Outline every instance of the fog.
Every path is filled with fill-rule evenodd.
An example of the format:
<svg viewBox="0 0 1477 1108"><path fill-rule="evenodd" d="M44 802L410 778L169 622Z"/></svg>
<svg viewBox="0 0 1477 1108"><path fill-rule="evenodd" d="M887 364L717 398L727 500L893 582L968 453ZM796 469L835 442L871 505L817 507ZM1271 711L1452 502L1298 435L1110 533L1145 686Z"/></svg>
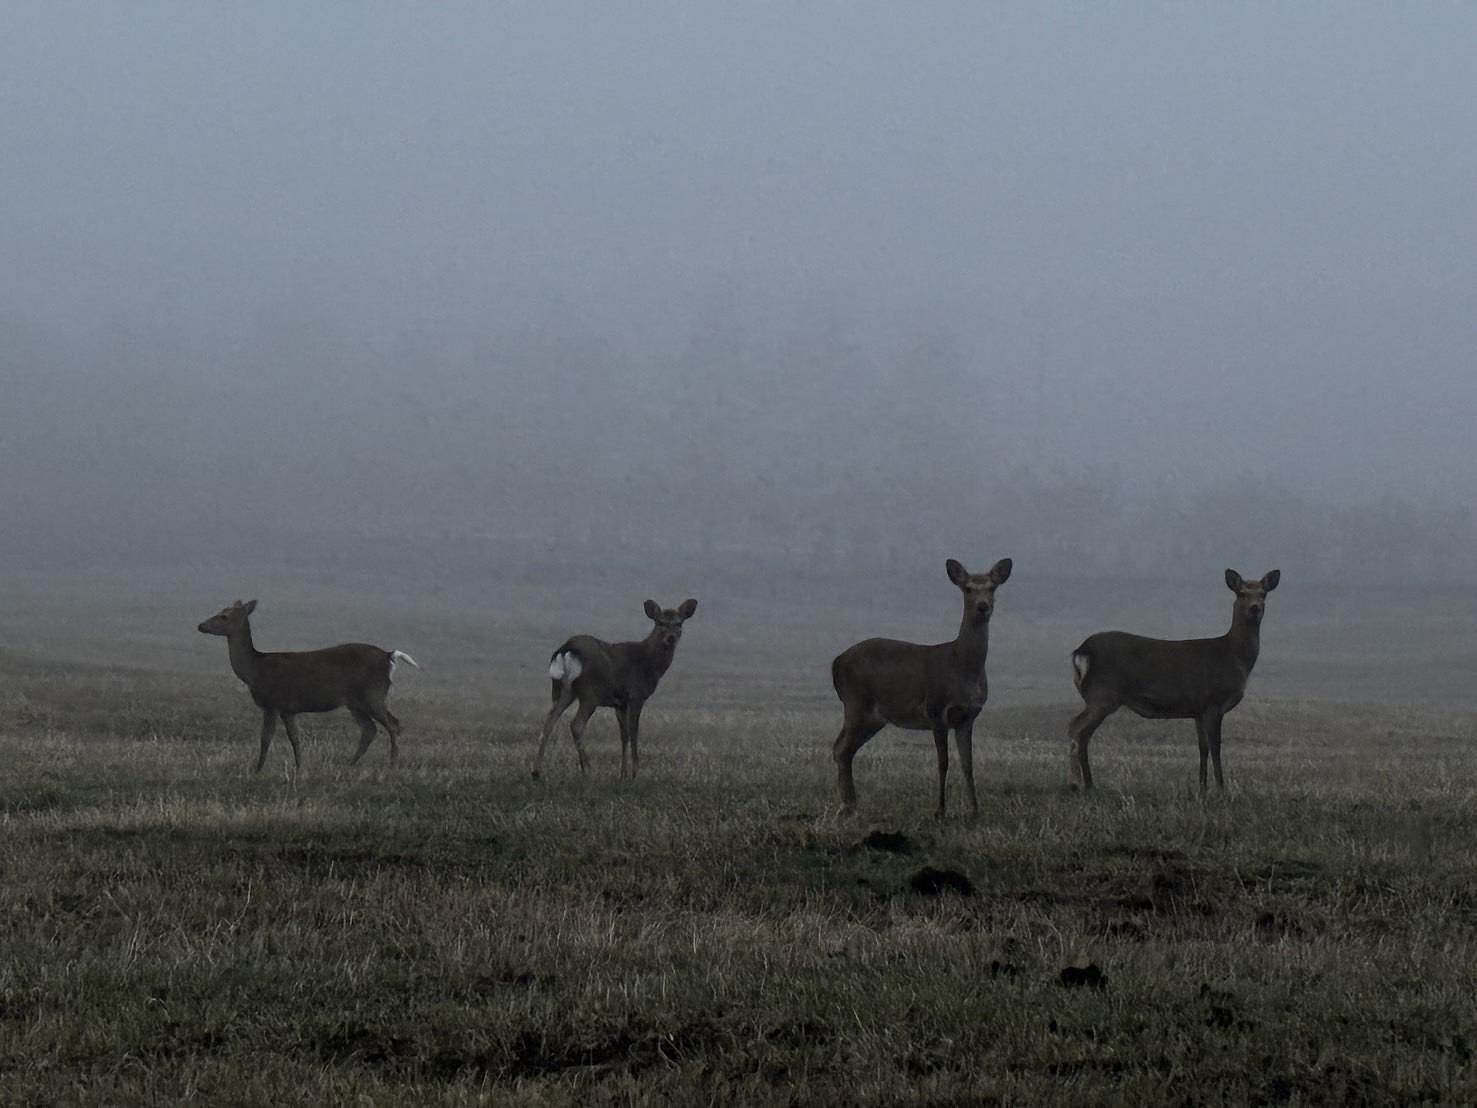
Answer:
<svg viewBox="0 0 1477 1108"><path fill-rule="evenodd" d="M1214 568L1460 581L1473 545L1477 320L1477 8L1457 4L889 5L810 1L760 4L9 4L0 10L0 557L12 564L263 560L329 566L414 558L482 569L596 564L892 567L1011 556L1048 572L1187 576Z"/></svg>

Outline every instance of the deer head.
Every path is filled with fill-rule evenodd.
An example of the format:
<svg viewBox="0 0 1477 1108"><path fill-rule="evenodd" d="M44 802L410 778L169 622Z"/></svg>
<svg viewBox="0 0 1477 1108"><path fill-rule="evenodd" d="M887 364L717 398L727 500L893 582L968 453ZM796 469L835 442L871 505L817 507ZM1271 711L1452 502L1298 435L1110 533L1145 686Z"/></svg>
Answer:
<svg viewBox="0 0 1477 1108"><path fill-rule="evenodd" d="M689 598L676 609L663 609L653 600L645 600L644 613L653 621L654 626L650 637L666 650L674 650L682 634L683 625L697 610L697 600Z"/></svg>
<svg viewBox="0 0 1477 1108"><path fill-rule="evenodd" d="M1236 595L1234 606L1235 615L1242 618L1253 627L1259 626L1264 614L1267 593L1275 589L1280 580L1280 571L1273 569L1258 581L1246 581L1235 571L1229 568L1225 570L1225 583Z"/></svg>
<svg viewBox="0 0 1477 1108"><path fill-rule="evenodd" d="M951 558L946 561L946 569L949 579L964 593L966 621L974 626L982 626L988 622L993 612L995 590L1009 578L1013 564L1010 558L1001 559L986 574L970 574L959 561Z"/></svg>
<svg viewBox="0 0 1477 1108"><path fill-rule="evenodd" d="M223 636L229 636L243 626L251 613L255 610L257 603L255 599L248 602L237 600L215 615L200 623L197 629L202 633Z"/></svg>

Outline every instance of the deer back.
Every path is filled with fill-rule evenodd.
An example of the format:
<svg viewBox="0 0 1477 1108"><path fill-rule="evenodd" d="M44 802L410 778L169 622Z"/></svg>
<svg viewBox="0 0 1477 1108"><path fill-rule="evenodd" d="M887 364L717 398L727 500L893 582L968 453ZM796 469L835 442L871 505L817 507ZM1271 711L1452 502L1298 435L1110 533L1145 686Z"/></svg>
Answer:
<svg viewBox="0 0 1477 1108"><path fill-rule="evenodd" d="M347 643L312 651L263 653L259 655L250 689L253 699L260 705L288 713L328 711L362 699L366 692L389 688L392 654L376 646L362 643Z"/></svg>
<svg viewBox="0 0 1477 1108"><path fill-rule="evenodd" d="M1078 670L1078 689L1086 700L1119 703L1148 718L1192 718L1216 706L1228 712L1243 697L1254 659L1245 659L1227 636L1184 640L1165 640L1118 631L1106 631L1089 636L1073 654L1080 667L1085 661L1086 671Z"/></svg>

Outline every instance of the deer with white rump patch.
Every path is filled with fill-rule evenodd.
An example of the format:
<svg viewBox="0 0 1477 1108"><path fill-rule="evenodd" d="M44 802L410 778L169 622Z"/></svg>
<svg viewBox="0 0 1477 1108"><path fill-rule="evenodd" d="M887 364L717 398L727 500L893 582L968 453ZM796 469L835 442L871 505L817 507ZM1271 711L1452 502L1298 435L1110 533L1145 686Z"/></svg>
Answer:
<svg viewBox="0 0 1477 1108"><path fill-rule="evenodd" d="M610 643L588 635L577 635L565 641L551 656L548 672L552 682L552 704L544 724L533 770L536 779L540 774L545 751L559 719L577 699L580 705L569 726L582 774L588 767L582 741L587 722L596 709L610 706L615 712L621 737L621 776L626 777L628 748L630 775L635 778L639 765L639 732L641 711L672 662L685 623L697 610L697 600L689 598L676 609L663 609L651 599L645 601L644 612L653 622L653 629L643 641Z"/></svg>
<svg viewBox="0 0 1477 1108"><path fill-rule="evenodd" d="M1218 789L1224 790L1221 756L1222 717L1240 704L1258 655L1267 594L1278 586L1281 571L1272 570L1258 581L1247 581L1232 569L1225 569L1225 583L1235 594L1231 628L1220 637L1185 640L1162 640L1119 631L1099 632L1088 637L1072 654L1075 684L1086 706L1069 724L1069 782L1090 790L1093 782L1088 756L1088 742L1100 724L1122 706L1143 717L1161 719L1194 718L1199 744L1199 785L1202 796L1207 789L1207 759L1211 760Z"/></svg>
<svg viewBox="0 0 1477 1108"><path fill-rule="evenodd" d="M346 707L360 727L362 737L350 764L359 762L373 741L377 724L388 733L392 762L398 755L397 740L402 728L386 703L395 664L401 661L420 668L411 656L400 650L387 651L365 643L349 643L307 652L260 652L255 649L249 619L258 601L237 601L198 625L199 632L226 637L231 666L263 713L257 773L263 768L279 717L283 724L292 750L295 769L300 768L299 736L294 717L301 713L320 713Z"/></svg>
<svg viewBox="0 0 1477 1108"><path fill-rule="evenodd" d="M936 748L938 772L938 818L945 816L949 732L952 727L972 811L979 813L973 777L972 728L989 694L985 670L995 591L1011 574L1013 561L1005 557L984 574L970 574L958 560L946 560L947 577L963 593L964 607L958 634L953 641L929 646L883 638L866 639L845 650L832 663L833 684L844 708L844 722L833 748L843 809L851 813L857 804L851 764L858 750L888 723L904 729L932 731Z"/></svg>

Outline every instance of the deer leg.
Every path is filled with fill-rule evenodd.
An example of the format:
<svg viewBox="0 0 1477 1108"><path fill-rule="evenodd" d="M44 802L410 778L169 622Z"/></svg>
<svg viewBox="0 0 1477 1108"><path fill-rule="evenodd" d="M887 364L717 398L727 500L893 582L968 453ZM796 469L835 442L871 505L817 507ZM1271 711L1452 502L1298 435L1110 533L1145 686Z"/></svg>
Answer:
<svg viewBox="0 0 1477 1108"><path fill-rule="evenodd" d="M260 735L260 751L254 772L260 772L264 765L272 740L276 725L277 715L276 710L264 708L262 724Z"/></svg>
<svg viewBox="0 0 1477 1108"><path fill-rule="evenodd" d="M356 750L350 761L351 765L357 764L367 751L375 738L376 728L372 715L362 707L350 706L351 714L360 727L361 733L360 741Z"/></svg>
<svg viewBox="0 0 1477 1108"><path fill-rule="evenodd" d="M1195 722L1199 752L1199 788L1200 794L1203 798L1207 790L1207 765L1209 750L1209 715L1196 716Z"/></svg>
<svg viewBox="0 0 1477 1108"><path fill-rule="evenodd" d="M385 702L387 690L371 695L366 706L369 716L387 732L390 748L390 758L393 763L398 759L398 737L401 730L400 721L390 711Z"/></svg>
<svg viewBox="0 0 1477 1108"><path fill-rule="evenodd" d="M594 703L581 702L575 716L572 720L570 726L570 732L576 749L579 766L582 773L587 772L587 760L582 743L583 735L587 724L596 707Z"/></svg>
<svg viewBox="0 0 1477 1108"><path fill-rule="evenodd" d="M575 698L570 685L565 684L557 694L544 723L532 775L535 779L540 776L545 750L556 727L558 720L573 702Z"/></svg>
<svg viewBox="0 0 1477 1108"><path fill-rule="evenodd" d="M946 782L949 758L948 751L948 727L934 727L933 734L936 747L938 775L938 799L937 818L942 821L945 817L946 803Z"/></svg>
<svg viewBox="0 0 1477 1108"><path fill-rule="evenodd" d="M972 721L955 729L955 744L973 815L978 816L979 809L973 775L972 738Z"/></svg>
<svg viewBox="0 0 1477 1108"><path fill-rule="evenodd" d="M281 717L284 728L293 753L295 771L300 770L300 751L299 736L294 714L282 713Z"/></svg>
<svg viewBox="0 0 1477 1108"><path fill-rule="evenodd" d="M1220 791L1225 789L1221 760L1221 732L1223 716L1218 710L1208 715L1206 729L1209 742L1209 750L1217 786Z"/></svg>
<svg viewBox="0 0 1477 1108"><path fill-rule="evenodd" d="M1069 784L1074 785L1080 781L1084 792L1094 787L1088 756L1088 746L1091 736L1104 720L1116 710L1114 706L1089 704L1069 723L1070 746L1069 751Z"/></svg>
<svg viewBox="0 0 1477 1108"><path fill-rule="evenodd" d="M838 786L841 796L843 812L850 813L855 811L857 800L853 778L852 763L857 751L885 725L885 721L867 712L854 712L848 708L843 726L833 745L833 758L837 764Z"/></svg>
<svg viewBox="0 0 1477 1108"><path fill-rule="evenodd" d="M615 709L621 744L621 765L620 776L622 780L627 776L628 764L628 749L630 739L628 709L624 706L619 706Z"/></svg>
<svg viewBox="0 0 1477 1108"><path fill-rule="evenodd" d="M639 769L639 734L642 705L634 704L627 708L631 750L631 770L632 778L635 778Z"/></svg>

